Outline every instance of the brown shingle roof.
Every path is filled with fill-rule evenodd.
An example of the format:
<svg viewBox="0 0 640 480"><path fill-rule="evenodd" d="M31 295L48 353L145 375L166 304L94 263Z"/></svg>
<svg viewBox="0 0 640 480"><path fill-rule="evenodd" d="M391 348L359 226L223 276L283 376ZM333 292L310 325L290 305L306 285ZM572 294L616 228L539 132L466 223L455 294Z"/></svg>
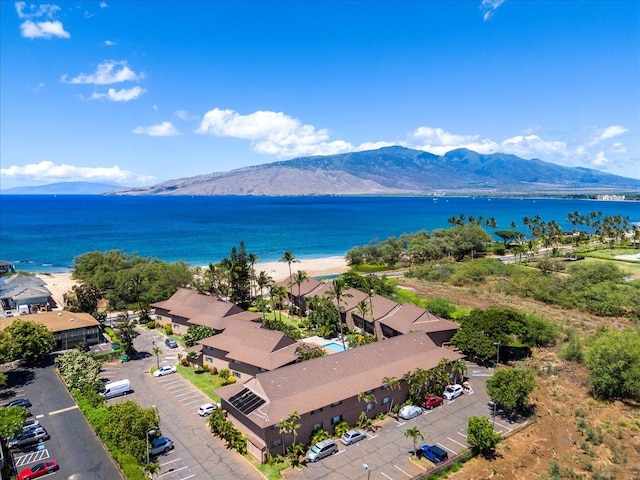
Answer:
<svg viewBox="0 0 640 480"><path fill-rule="evenodd" d="M227 352L227 358L268 370L274 369L295 361L297 357L295 353L298 342L281 332L264 328L258 323L236 322L228 325L224 332L202 340L197 343Z"/></svg>
<svg viewBox="0 0 640 480"><path fill-rule="evenodd" d="M40 312L40 313L11 318L4 318L0 319L0 331L6 328L17 318L27 321L31 321L43 324L51 331L55 333L82 328L99 326L99 322L89 314L85 313L73 313L65 310L61 311Z"/></svg>
<svg viewBox="0 0 640 480"><path fill-rule="evenodd" d="M267 402L247 417L262 428L274 425L294 410L302 414L356 396L361 392L379 388L385 375L399 378L418 367L426 369L434 368L443 357L451 361L465 357L463 355L437 347L425 333L416 332L373 343L343 352L298 363L260 374L242 385L232 385L216 390L225 401L244 388L248 388Z"/></svg>
<svg viewBox="0 0 640 480"><path fill-rule="evenodd" d="M254 322L260 319L262 315L256 312L243 311L235 314L223 317L217 317L207 313L202 313L193 318L189 318L189 323L196 325L209 327L219 331L224 330L230 325L235 322Z"/></svg>
<svg viewBox="0 0 640 480"><path fill-rule="evenodd" d="M400 304L399 307L393 310L386 316L379 319L380 323L385 325L400 333L405 334L414 331L432 332L459 329L456 323L441 318L428 311L414 305L408 303L406 304Z"/></svg>
<svg viewBox="0 0 640 480"><path fill-rule="evenodd" d="M203 314L219 318L243 312L241 308L229 302L224 301L210 295L199 293L194 290L179 288L173 296L167 300L155 303L151 305L154 308L160 308L169 311L170 314L184 318L191 319Z"/></svg>

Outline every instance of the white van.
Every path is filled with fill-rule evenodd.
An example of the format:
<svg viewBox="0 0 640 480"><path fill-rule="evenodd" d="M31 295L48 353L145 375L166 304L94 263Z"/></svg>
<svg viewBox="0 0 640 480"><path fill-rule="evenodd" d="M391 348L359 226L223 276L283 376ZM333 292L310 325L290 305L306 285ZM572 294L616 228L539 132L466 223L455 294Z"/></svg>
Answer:
<svg viewBox="0 0 640 480"><path fill-rule="evenodd" d="M130 381L127 379L106 383L103 392L100 394L107 399L128 394L131 390Z"/></svg>

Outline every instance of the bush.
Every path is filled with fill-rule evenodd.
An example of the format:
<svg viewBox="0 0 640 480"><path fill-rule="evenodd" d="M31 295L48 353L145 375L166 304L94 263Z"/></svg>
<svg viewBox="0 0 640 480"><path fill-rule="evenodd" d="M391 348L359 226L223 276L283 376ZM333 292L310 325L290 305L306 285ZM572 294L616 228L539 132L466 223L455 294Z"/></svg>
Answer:
<svg viewBox="0 0 640 480"><path fill-rule="evenodd" d="M173 330L172 325L171 323L168 323L164 325L164 328L167 336L169 336L173 334Z"/></svg>
<svg viewBox="0 0 640 480"><path fill-rule="evenodd" d="M155 329L156 327L156 322L153 320L146 322L146 327L149 329Z"/></svg>

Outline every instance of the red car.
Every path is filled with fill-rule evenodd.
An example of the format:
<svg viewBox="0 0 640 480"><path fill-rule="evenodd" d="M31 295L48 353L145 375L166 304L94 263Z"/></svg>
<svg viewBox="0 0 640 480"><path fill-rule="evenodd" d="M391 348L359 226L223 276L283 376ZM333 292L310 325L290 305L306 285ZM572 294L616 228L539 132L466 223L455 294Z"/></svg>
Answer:
<svg viewBox="0 0 640 480"><path fill-rule="evenodd" d="M443 398L439 396L428 396L424 401L422 405L424 409L432 409L442 404L443 402Z"/></svg>
<svg viewBox="0 0 640 480"><path fill-rule="evenodd" d="M58 470L59 466L55 460L52 460L43 462L37 464L28 469L21 471L18 475L18 480L29 480L41 477L51 472Z"/></svg>

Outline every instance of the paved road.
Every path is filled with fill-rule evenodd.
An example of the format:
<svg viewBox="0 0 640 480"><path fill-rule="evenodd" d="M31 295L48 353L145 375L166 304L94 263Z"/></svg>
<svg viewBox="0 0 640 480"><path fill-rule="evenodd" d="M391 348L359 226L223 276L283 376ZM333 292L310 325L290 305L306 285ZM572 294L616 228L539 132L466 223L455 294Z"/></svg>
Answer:
<svg viewBox="0 0 640 480"><path fill-rule="evenodd" d="M175 443L175 448L166 454L158 457L156 461L160 466L160 479L174 480L207 479L233 480L240 479L256 479L265 480L263 476L243 457L234 450L227 449L225 443L210 433L206 425L206 419L197 415L197 406L212 401L177 373L155 379L149 372L151 368L156 366L156 357L150 357L123 363L104 364L104 375L113 381L126 378L130 380L134 393L108 401L112 403L129 400L134 400L143 407L156 406L161 419L160 429L163 435L168 436ZM164 351L159 357L160 365L176 365L179 349L170 349L164 345L164 337L156 331L147 331L141 328L142 335L135 339L134 346L139 352L151 352L152 348L157 345Z"/></svg>
<svg viewBox="0 0 640 480"><path fill-rule="evenodd" d="M44 367L13 370L6 372L9 376L9 385L0 392L3 402L16 398L29 398L33 406L29 409L46 429L52 438L41 445L28 450L13 452L16 469L20 471L38 462L51 458L57 460L61 468L53 477L62 479L85 480L115 480L124 479L115 463L95 434L78 408L64 385L55 372L52 364Z"/></svg>

